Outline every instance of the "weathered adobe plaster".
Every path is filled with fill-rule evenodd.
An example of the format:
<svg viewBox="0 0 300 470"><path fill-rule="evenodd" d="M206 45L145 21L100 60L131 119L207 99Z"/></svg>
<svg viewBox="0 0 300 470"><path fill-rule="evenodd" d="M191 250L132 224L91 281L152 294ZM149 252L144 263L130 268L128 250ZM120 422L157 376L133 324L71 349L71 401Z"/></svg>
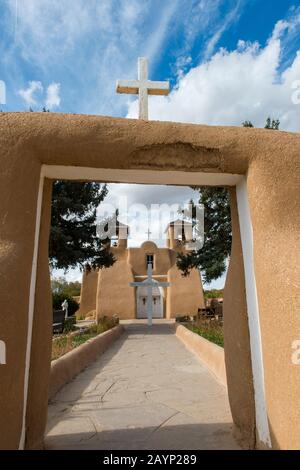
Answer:
<svg viewBox="0 0 300 470"><path fill-rule="evenodd" d="M223 166L223 158L219 148L199 146L180 141L169 144L155 144L148 146L144 146L132 153L130 157L132 164L132 168L147 169L159 169L161 170L170 169L169 163L165 157L167 152L172 162L172 169L188 171L186 170L192 170L201 166L201 171L217 171L222 172ZM184 163L180 157L181 152L185 154L186 158ZM153 153L155 153L155 159L153 159Z"/></svg>
<svg viewBox="0 0 300 470"><path fill-rule="evenodd" d="M0 420L0 447L10 449L21 447L34 448L41 446L46 419L49 376L49 349L51 334L51 309L47 252L49 232L50 181L44 180L42 213L37 212L41 170L54 168L51 178L59 178L56 166L64 167L71 175L74 167L90 168L95 180L103 181L100 169L115 170L115 181L120 181L118 170L130 170L146 168L141 174L145 179L155 161L159 159L159 171L146 182L157 183L161 174L166 174L166 184L174 181L174 173L187 169L203 182L203 174L208 171L224 178L231 175L243 175L247 177L247 201L251 213L254 253L243 250L244 257L255 273L254 284L255 308L245 314L245 293L241 279L241 247L236 249L231 261L235 267L226 283L225 298L234 300L238 284L238 302L232 301L226 313L225 345L228 391L236 424L241 426L240 432L253 428L253 396L251 390L251 358L255 360L252 371L261 371L260 389L254 375L257 445L269 444L268 427L262 430L260 421L264 421L264 389L266 397L266 407L272 447L285 449L300 448L300 392L299 369L290 362L291 344L299 332L297 302L291 302L290 293L299 298L299 287L294 283L299 275L300 258L299 241L299 161L300 135L265 130L140 121L100 117L39 113L0 113L0 257L1 338L7 346L7 365L1 365ZM243 392L246 388L249 392L247 409L241 414L245 401ZM247 322L255 328L255 342L250 330L250 352ZM263 360L254 348L260 344L260 335L262 339ZM37 247L36 270L34 263L35 238L38 243ZM238 204L239 220L243 220L241 211L243 206ZM33 318L32 343L29 335ZM77 179L87 179L82 171ZM177 184L189 184L178 178ZM256 317L256 303L259 307L259 317ZM25 370L29 371L29 384L26 377ZM29 314L32 303L35 309ZM41 227L40 234L35 228Z"/></svg>

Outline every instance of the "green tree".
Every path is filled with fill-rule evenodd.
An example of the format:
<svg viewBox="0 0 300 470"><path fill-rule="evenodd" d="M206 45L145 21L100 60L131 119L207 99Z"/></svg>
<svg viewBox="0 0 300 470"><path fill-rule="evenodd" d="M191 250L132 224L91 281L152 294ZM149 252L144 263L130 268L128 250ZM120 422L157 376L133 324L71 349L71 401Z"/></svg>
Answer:
<svg viewBox="0 0 300 470"><path fill-rule="evenodd" d="M79 304L70 296L60 293L52 293L52 301L53 309L56 310L61 310L62 308L62 304L66 299L68 303L68 316L70 316L74 315L77 310L79 309Z"/></svg>
<svg viewBox="0 0 300 470"><path fill-rule="evenodd" d="M191 269L196 268L200 269L205 283L209 283L213 280L219 278L226 270L226 262L231 250L231 240L232 236L231 227L230 202L229 192L226 188L220 187L207 187L203 188L193 188L199 190L199 203L204 205L204 243L203 248L197 251L188 252L187 254L179 254L177 257L177 265L185 277L190 274Z"/></svg>
<svg viewBox="0 0 300 470"><path fill-rule="evenodd" d="M278 130L279 130L280 123L279 119L271 119L269 116L266 120L266 123L264 127L265 129ZM252 128L255 127L251 121L247 120L242 123L243 128L244 127L248 127Z"/></svg>
<svg viewBox="0 0 300 470"><path fill-rule="evenodd" d="M245 121L242 123L243 127L248 127L253 128L254 126L251 121L245 120L247 121Z"/></svg>
<svg viewBox="0 0 300 470"><path fill-rule="evenodd" d="M60 278L52 278L51 281L51 288L53 293L62 294L62 295L71 296L69 297L79 296L81 291L81 284L79 281L69 282L63 277L58 277Z"/></svg>
<svg viewBox="0 0 300 470"><path fill-rule="evenodd" d="M280 123L279 119L271 119L269 116L266 121L265 128L266 129L279 130Z"/></svg>
<svg viewBox="0 0 300 470"><path fill-rule="evenodd" d="M107 186L96 183L84 182L55 181L53 184L51 226L50 240L49 245L49 255L51 268L58 268L66 270L78 266L83 268L110 267L114 262L113 256L109 251L107 247L107 240L100 240L96 233L96 212L99 205L107 195Z"/></svg>
<svg viewBox="0 0 300 470"><path fill-rule="evenodd" d="M79 309L79 305L73 297L80 295L81 287L81 282L68 282L63 276L58 278L53 278L51 281L53 308L56 310L61 310L61 306L65 299L68 301L68 315L71 316Z"/></svg>
<svg viewBox="0 0 300 470"><path fill-rule="evenodd" d="M222 298L223 297L224 289L212 289L208 290L204 290L204 295L205 299L220 298Z"/></svg>

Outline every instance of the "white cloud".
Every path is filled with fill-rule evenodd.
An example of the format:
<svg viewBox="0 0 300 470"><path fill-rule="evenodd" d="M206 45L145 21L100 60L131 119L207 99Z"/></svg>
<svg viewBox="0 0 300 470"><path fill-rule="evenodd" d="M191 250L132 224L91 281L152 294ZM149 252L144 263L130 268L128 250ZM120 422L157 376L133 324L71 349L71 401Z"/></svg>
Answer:
<svg viewBox="0 0 300 470"><path fill-rule="evenodd" d="M6 104L6 85L4 81L2 80L0 80L0 104Z"/></svg>
<svg viewBox="0 0 300 470"><path fill-rule="evenodd" d="M222 0L88 0L19 0L16 22L16 0L6 0L9 10L6 23L6 35L11 35L11 23L16 28L14 40L1 51L11 69L16 69L14 73L10 73L10 80L18 80L23 71L16 61L16 56L22 58L22 63L28 63L43 80L49 79L61 82L64 87L64 106L70 111L96 114L125 115L128 97L115 95L115 81L120 78L134 78L137 73L137 56L148 56L150 63L150 73L162 56L171 53L171 69L176 71L176 62L186 69L190 66L188 60L195 43L202 36L204 41L221 28L224 19L221 13ZM226 6L227 11L236 11L234 0L230 0ZM246 0L239 0L239 4L244 4Z"/></svg>
<svg viewBox="0 0 300 470"><path fill-rule="evenodd" d="M19 54L25 62L37 68L37 72L43 77L55 76L55 81L69 82L68 93L69 103L75 112L96 113L120 114L121 108L125 110L127 97L115 95L115 81L120 78L133 78L137 73L137 56L148 55L152 66L167 37L168 27L180 0L166 0L162 3L158 0L121 0L88 0L27 0L19 1L17 28L15 36L15 55ZM12 22L15 15L15 0L7 0ZM6 60L9 60L7 51L5 51ZM73 88L77 89L78 93L73 93Z"/></svg>
<svg viewBox="0 0 300 470"><path fill-rule="evenodd" d="M192 69L178 81L178 85L171 93L169 97L150 97L149 102L149 110L150 118L155 120L174 121L209 124L214 125L240 125L245 120L250 120L258 127L263 127L265 121L268 116L281 119L281 129L293 131L300 131L300 106L292 103L293 84L295 80L300 79L300 51L289 66L283 71L279 71L281 57L284 51L283 42L288 41L288 37L280 38L283 33L287 34L293 23L293 28L297 19L293 18L290 22L281 22L275 26L273 33L265 47L260 47L258 43L247 43L239 40L236 50L230 52L223 48L212 56L210 60ZM137 100L129 104L128 117L137 117Z"/></svg>
<svg viewBox="0 0 300 470"><path fill-rule="evenodd" d="M239 19L239 13L241 9L242 4L243 4L242 0L239 0L233 9L229 11L224 20L220 25L218 25L212 36L207 43L205 49L204 56L204 60L207 60L212 54L221 37L231 24Z"/></svg>
<svg viewBox="0 0 300 470"><path fill-rule="evenodd" d="M38 92L42 93L43 91L43 86L41 82L39 81L30 81L29 84L28 88L24 89L20 89L18 93L22 98L28 106L33 106L37 104L37 99L34 95Z"/></svg>
<svg viewBox="0 0 300 470"><path fill-rule="evenodd" d="M56 107L59 107L60 105L61 100L60 95L60 83L52 83L48 86L47 90L47 94L45 104L47 109L51 110Z"/></svg>
<svg viewBox="0 0 300 470"><path fill-rule="evenodd" d="M22 98L25 102L27 106L38 106L42 107L43 103L49 110L51 110L56 107L59 107L61 102L60 93L60 83L52 83L47 87L46 92L46 97L44 97L44 87L41 81L30 81L27 88L18 90L18 93Z"/></svg>
<svg viewBox="0 0 300 470"><path fill-rule="evenodd" d="M132 208L137 205L142 205L147 207L148 211L144 211L139 214L139 222L142 228L141 233L137 234L129 240L129 246L138 246L147 239L146 233L149 226L152 233L152 238L158 246L166 246L166 241L164 232L169 222L177 218L177 211L175 214L160 210L157 205L167 204L171 206L176 205L182 207L192 199L196 202L198 201L198 193L189 187L181 186L148 185L134 184L108 184L108 194L104 202L111 205L111 209L108 213L113 214L117 208L119 209L120 221L130 224L135 224ZM98 208L104 210L103 202ZM126 204L120 206L120 201Z"/></svg>
<svg viewBox="0 0 300 470"><path fill-rule="evenodd" d="M167 34L169 25L175 14L180 4L180 0L172 0L172 2L166 2L160 16L160 20L159 20L155 29L152 33L149 39L145 48L145 55L152 63L156 58L156 56L161 56L161 50L163 46L165 38Z"/></svg>
<svg viewBox="0 0 300 470"><path fill-rule="evenodd" d="M141 204L146 206L150 209L152 204L170 204L168 205L178 204L182 206L187 203L192 199L196 202L198 201L198 193L189 187L179 186L148 185L134 184L118 184L110 183L108 186L108 194L104 201L104 203L112 205L110 214L114 213L115 209L119 207L120 198L126 196L129 210L135 205ZM141 231L133 237L128 240L128 247L139 247L147 238L147 231L149 226L151 233L151 239L160 247L166 247L166 235L163 233L171 220L167 212L157 211L154 210L148 219L146 212L139 215L139 223ZM81 281L82 274L78 268L68 270L66 277L69 281L77 280ZM64 270L53 270L52 275L54 277L65 276ZM220 286L223 287L225 277L218 279L217 284L212 283L211 288ZM130 221L136 222L129 211L129 220L125 221L130 225ZM162 235L157 239L156 234ZM120 220L125 222L121 215ZM103 207L103 202L99 207Z"/></svg>
<svg viewBox="0 0 300 470"><path fill-rule="evenodd" d="M193 190L189 187L179 186L148 185L134 184L118 184L112 183L108 185L109 192L103 203L110 204L113 206L110 214L113 214L118 205L121 197L127 196L128 207L139 204L145 205L150 208L152 204L170 204L168 205L178 204L182 206L187 203L192 199L198 203L198 192ZM133 237L129 238L128 243L128 247L139 247L147 238L147 231L149 226L151 233L151 240L155 242L159 247L166 247L166 235L163 233L171 220L167 212L159 211L154 210L149 218L144 213L138 214L139 218L138 224L141 228L140 232ZM62 270L52 270L52 277L56 277L65 276L68 281L82 280L82 274L79 268L68 270L67 274ZM225 283L226 273L220 278L208 285L204 285L205 288L213 289L214 288L223 288ZM130 225L130 220L136 223L136 219L129 214L129 220L125 221ZM121 216L120 220L125 222ZM157 234L162 235L157 238ZM104 206L102 203L99 207Z"/></svg>

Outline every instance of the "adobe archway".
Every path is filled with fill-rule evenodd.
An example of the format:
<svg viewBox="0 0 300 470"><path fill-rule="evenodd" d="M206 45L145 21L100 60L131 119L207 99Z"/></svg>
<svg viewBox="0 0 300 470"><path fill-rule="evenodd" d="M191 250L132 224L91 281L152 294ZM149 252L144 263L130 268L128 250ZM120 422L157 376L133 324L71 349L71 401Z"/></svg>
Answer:
<svg viewBox="0 0 300 470"><path fill-rule="evenodd" d="M51 336L51 304L48 262L48 245L51 195L51 180L56 178L161 184L225 185L232 187L232 203L234 240L229 274L226 282L225 303L226 326L225 335L226 361L229 396L236 428L251 446L256 435L256 447L298 448L300 440L300 397L299 370L290 360L290 346L298 329L296 307L290 301L291 280L299 274L299 253L294 248L299 239L299 161L300 135L251 129L215 127L82 116L59 115L43 113L1 113L0 120L1 282L0 287L1 309L1 339L6 345L7 365L0 365L3 379L0 394L0 428L5 429L0 438L0 448L36 448L41 446L46 418Z"/></svg>

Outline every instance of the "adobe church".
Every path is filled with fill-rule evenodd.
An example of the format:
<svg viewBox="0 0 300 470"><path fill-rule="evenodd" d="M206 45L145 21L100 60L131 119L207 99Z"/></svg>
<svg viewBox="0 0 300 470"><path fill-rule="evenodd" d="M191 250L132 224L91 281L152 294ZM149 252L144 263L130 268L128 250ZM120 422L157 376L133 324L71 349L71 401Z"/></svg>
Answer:
<svg viewBox="0 0 300 470"><path fill-rule="evenodd" d="M87 317L94 315L98 318L105 316L117 316L121 319L142 319L147 318L147 302L148 288L142 284L147 282L147 268L150 263L152 270L152 280L158 284L162 282L169 282L168 288L159 286L152 288L152 318L164 318L169 319L181 316L197 314L199 308L204 308L204 297L200 272L196 269L192 270L189 276L183 277L181 272L176 265L176 257L178 253L187 253L185 243L176 229L177 220L167 226L167 247L159 248L153 241L146 241L139 247L127 247L128 235L129 231L127 226L120 224L117 239L110 242L110 249L116 260L112 267L83 273L80 308L78 314ZM130 286L132 282L140 284L136 287Z"/></svg>

